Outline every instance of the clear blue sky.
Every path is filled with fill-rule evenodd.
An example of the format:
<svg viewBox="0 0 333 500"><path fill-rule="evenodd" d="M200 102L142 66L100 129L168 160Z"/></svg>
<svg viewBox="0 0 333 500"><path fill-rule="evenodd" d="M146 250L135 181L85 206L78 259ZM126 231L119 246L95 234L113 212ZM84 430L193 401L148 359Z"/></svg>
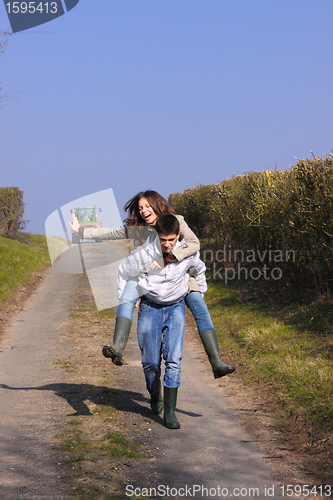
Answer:
<svg viewBox="0 0 333 500"><path fill-rule="evenodd" d="M0 112L0 186L19 186L24 192L27 218L32 219L27 230L43 234L45 220L50 213L72 200L103 189L112 188L120 210L126 201L139 191L150 188L165 195L202 184L216 183L235 174L271 168L286 169L298 158L326 155L332 150L333 114L333 29L333 0L81 0L74 9L54 21L9 37L6 52L0 56L0 80L6 93L16 93L17 98L5 102ZM3 2L0 6L0 31L10 27Z"/></svg>

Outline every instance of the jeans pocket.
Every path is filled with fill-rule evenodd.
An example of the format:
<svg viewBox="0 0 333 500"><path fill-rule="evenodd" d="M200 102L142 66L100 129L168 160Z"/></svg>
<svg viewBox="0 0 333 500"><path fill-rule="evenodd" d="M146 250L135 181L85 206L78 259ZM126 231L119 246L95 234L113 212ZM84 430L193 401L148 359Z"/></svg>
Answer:
<svg viewBox="0 0 333 500"><path fill-rule="evenodd" d="M139 311L141 313L145 312L150 308L150 304L146 301L142 301L140 302Z"/></svg>

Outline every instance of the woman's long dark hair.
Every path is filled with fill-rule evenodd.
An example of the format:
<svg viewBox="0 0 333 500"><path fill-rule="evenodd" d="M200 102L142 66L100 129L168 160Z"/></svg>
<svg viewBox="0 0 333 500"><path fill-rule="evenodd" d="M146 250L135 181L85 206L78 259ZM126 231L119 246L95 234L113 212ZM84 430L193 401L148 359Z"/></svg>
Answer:
<svg viewBox="0 0 333 500"><path fill-rule="evenodd" d="M172 208L168 203L160 194L155 191L151 190L147 190L139 193L132 198L125 204L124 209L128 214L128 218L124 219L124 224L128 226L142 226L146 224L144 219L141 216L139 212L138 205L140 199L145 198L149 203L158 217L164 214L174 214L174 210Z"/></svg>

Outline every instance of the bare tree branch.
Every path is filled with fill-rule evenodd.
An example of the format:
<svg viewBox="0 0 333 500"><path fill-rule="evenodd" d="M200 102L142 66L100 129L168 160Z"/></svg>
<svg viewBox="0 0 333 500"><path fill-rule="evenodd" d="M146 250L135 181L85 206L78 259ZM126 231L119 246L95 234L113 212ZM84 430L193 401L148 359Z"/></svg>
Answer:
<svg viewBox="0 0 333 500"><path fill-rule="evenodd" d="M4 53L6 45L8 40L8 36L12 35L12 32L6 31L0 31L0 54ZM0 83L0 103L1 103L14 96L11 94L1 94L2 88L3 88L1 82ZM0 108L1 110L1 106Z"/></svg>

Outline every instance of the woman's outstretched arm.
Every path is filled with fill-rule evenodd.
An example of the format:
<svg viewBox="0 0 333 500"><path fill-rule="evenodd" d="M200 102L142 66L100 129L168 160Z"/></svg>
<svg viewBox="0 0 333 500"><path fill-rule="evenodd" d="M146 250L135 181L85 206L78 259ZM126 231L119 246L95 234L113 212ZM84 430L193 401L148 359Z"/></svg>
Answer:
<svg viewBox="0 0 333 500"><path fill-rule="evenodd" d="M93 228L87 228L81 227L76 216L72 213L72 223L68 222L71 228L74 233L79 234L81 239L92 239L107 240L126 239L127 237L126 233L125 226L123 226L112 228L103 228L99 227Z"/></svg>

